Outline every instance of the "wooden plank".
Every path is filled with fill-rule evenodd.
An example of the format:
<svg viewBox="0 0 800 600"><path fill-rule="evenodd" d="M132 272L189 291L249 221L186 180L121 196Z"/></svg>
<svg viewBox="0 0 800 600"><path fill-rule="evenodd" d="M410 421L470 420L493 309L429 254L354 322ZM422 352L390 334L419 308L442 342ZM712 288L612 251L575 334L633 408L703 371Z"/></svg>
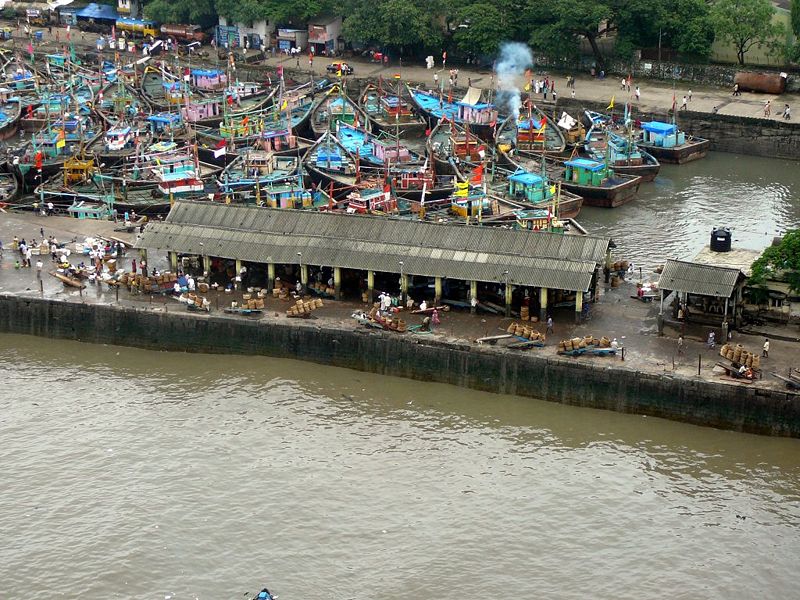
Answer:
<svg viewBox="0 0 800 600"><path fill-rule="evenodd" d="M476 339L478 340L475 341L479 343L496 341L498 340L512 338L516 336L510 334L501 334L503 335L488 336Z"/></svg>

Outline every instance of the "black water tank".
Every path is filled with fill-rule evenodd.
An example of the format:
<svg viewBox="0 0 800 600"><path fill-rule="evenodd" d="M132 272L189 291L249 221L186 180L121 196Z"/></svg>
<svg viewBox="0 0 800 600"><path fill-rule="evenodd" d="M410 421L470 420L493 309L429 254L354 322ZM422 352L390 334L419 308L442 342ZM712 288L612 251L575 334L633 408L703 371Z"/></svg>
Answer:
<svg viewBox="0 0 800 600"><path fill-rule="evenodd" d="M714 229L711 234L710 249L716 252L729 252L731 249L731 232L729 228L723 228L719 227Z"/></svg>

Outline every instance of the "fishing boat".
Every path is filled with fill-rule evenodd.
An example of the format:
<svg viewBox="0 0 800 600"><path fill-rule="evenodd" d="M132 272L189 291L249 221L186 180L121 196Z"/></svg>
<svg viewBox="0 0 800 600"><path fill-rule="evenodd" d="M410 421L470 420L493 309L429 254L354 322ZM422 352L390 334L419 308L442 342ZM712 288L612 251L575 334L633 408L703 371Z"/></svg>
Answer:
<svg viewBox="0 0 800 600"><path fill-rule="evenodd" d="M400 211L398 200L388 188L373 188L357 189L350 192L346 197L344 201L346 212L353 214L370 214L377 215L398 214Z"/></svg>
<svg viewBox="0 0 800 600"><path fill-rule="evenodd" d="M16 135L18 130L21 116L21 106L20 99L13 90L7 87L0 87L0 141L8 139Z"/></svg>
<svg viewBox="0 0 800 600"><path fill-rule="evenodd" d="M100 132L89 120L83 117L57 120L45 129L32 135L30 141L21 147L11 164L12 169L21 179L24 190L30 190L59 171L67 158L82 154L85 147L93 142Z"/></svg>
<svg viewBox="0 0 800 600"><path fill-rule="evenodd" d="M428 127L426 120L415 111L413 103L403 98L402 93L403 89L398 82L397 91L392 91L389 87L385 87L381 76L378 85L368 84L360 99L360 105L366 114L375 132L388 132L398 136L421 136Z"/></svg>
<svg viewBox="0 0 800 600"><path fill-rule="evenodd" d="M185 69L189 71L189 82L192 87L202 92L217 91L221 91L225 89L228 83L228 76L224 71L217 69L210 69L197 68L193 69Z"/></svg>
<svg viewBox="0 0 800 600"><path fill-rule="evenodd" d="M432 127L442 119L464 126L469 126L473 135L486 140L494 139L495 130L498 120L498 112L493 104L480 101L481 91L476 88L469 88L464 98L458 102L454 102L450 99L445 100L442 93L436 94L407 86L408 92L417 109Z"/></svg>
<svg viewBox="0 0 800 600"><path fill-rule="evenodd" d="M587 156L596 161L605 161L607 156L608 163L617 173L640 176L643 182L653 181L660 170L660 162L653 156L637 145L633 132L632 123L620 124L615 124L610 116L591 111L586 111L586 115L590 122L591 126L585 138L584 149Z"/></svg>
<svg viewBox="0 0 800 600"><path fill-rule="evenodd" d="M418 167L404 167L391 169L389 182L396 197L410 201L419 202L426 200L437 200L448 197L454 192L457 179L454 175L437 175L429 162Z"/></svg>
<svg viewBox="0 0 800 600"><path fill-rule="evenodd" d="M301 157L289 155L280 155L262 150L250 148L241 154L223 170L220 178L219 185L221 192L225 195L241 191L252 190L290 181L296 183L302 188L304 183Z"/></svg>
<svg viewBox="0 0 800 600"><path fill-rule="evenodd" d="M0 206L5 206L15 201L18 197L20 193L20 188L18 178L12 174L6 173L0 173Z"/></svg>
<svg viewBox="0 0 800 600"><path fill-rule="evenodd" d="M326 189L330 188L334 197L345 195L358 183L359 172L356 159L339 141L332 132L326 131L311 147L307 153L304 165L315 183Z"/></svg>
<svg viewBox="0 0 800 600"><path fill-rule="evenodd" d="M585 139L586 130L580 119L576 119L567 113L562 111L560 118L556 124L564 138L566 143L566 147L571 150L582 145Z"/></svg>
<svg viewBox="0 0 800 600"><path fill-rule="evenodd" d="M337 138L344 147L366 165L387 169L391 166L420 164L424 163L424 158L412 151L405 145L401 143L399 138L393 138L384 134L376 136L359 127L339 122L337 130Z"/></svg>
<svg viewBox="0 0 800 600"><path fill-rule="evenodd" d="M327 131L335 131L338 123L361 126L369 131L370 125L365 112L344 93L344 89L340 85L335 85L326 92L311 111L310 120L311 129L315 137L319 137Z"/></svg>
<svg viewBox="0 0 800 600"><path fill-rule="evenodd" d="M637 141L639 147L647 151L662 162L677 164L682 164L705 157L710 147L710 141L706 139L692 136L680 131L675 123L668 123L657 121L649 121L641 124L641 136Z"/></svg>
<svg viewBox="0 0 800 600"><path fill-rule="evenodd" d="M563 188L582 197L586 205L607 208L617 207L634 199L642 180L640 176L626 175L617 173L606 163L583 158L574 158L563 162L564 169L561 184Z"/></svg>
<svg viewBox="0 0 800 600"><path fill-rule="evenodd" d="M426 148L429 159L433 161L435 171L441 174L454 175L461 181L467 180L470 176L470 172L487 159L487 149L485 143L471 131L469 127L463 127L450 120L442 119L426 140Z"/></svg>
<svg viewBox="0 0 800 600"><path fill-rule="evenodd" d="M566 140L560 128L549 120L539 108L528 102L527 114L523 113L517 118L510 116L502 123L497 132L495 145L502 145L504 153L519 153L554 156L563 154L566 148Z"/></svg>
<svg viewBox="0 0 800 600"><path fill-rule="evenodd" d="M507 176L507 187L502 197L506 200L514 203L516 209L524 211L533 210L540 210L550 214L551 218L559 220L577 218L583 204L583 198L562 188L562 186L550 181L546 174L538 174L521 170L519 170Z"/></svg>

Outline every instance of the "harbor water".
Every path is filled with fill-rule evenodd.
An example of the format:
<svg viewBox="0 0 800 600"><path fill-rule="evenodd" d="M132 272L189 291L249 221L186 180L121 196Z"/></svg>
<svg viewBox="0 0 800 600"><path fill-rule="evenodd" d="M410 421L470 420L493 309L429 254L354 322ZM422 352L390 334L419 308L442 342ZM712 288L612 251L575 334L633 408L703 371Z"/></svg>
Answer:
<svg viewBox="0 0 800 600"><path fill-rule="evenodd" d="M577 219L591 234L612 237L617 247L615 255L634 261L637 265L652 269L668 258L691 260L709 243L711 230L716 226L731 227L734 247L760 250L770 245L774 237L791 229L800 227L800 175L797 162L712 152L704 159L679 166L662 164L659 175L653 183L643 183L635 200L612 210L584 207Z"/></svg>
<svg viewBox="0 0 800 600"><path fill-rule="evenodd" d="M614 598L724 599L796 596L795 572L800 546L800 442L714 430L655 419L572 407L276 359L165 353L0 334L0 360L4 368L4 392L0 398L0 478L4 508L0 512L0 597L241 599L266 585L283 599L315 599Z"/></svg>

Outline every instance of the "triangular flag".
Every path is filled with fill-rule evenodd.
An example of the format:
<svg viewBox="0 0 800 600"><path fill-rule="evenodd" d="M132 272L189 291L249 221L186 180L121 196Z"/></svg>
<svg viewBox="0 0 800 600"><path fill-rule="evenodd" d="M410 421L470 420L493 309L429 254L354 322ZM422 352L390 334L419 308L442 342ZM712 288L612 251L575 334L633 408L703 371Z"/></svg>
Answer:
<svg viewBox="0 0 800 600"><path fill-rule="evenodd" d="M607 110L613 109L614 107L615 96L612 96L610 103L607 107Z"/></svg>

